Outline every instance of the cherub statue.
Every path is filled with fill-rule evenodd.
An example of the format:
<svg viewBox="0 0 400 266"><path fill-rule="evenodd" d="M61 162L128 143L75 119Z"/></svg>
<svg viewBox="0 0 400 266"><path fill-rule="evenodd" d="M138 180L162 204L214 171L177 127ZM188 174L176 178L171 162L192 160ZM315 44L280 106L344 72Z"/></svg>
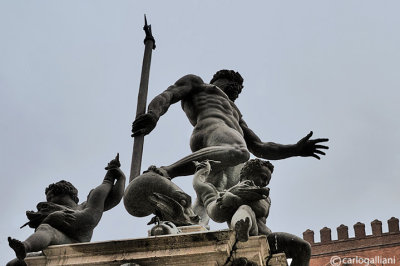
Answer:
<svg viewBox="0 0 400 266"><path fill-rule="evenodd" d="M7 266L16 265L26 265L24 261L27 253L40 251L51 245L55 245L86 242L90 241L94 230L102 216L103 212L115 207L121 200L123 196L125 185L125 174L120 170L119 153L116 158L109 162L106 168L107 172L102 183L90 192L85 202L78 204L79 200L77 196L78 192L76 188L69 182L62 180L47 187L45 191L47 202L40 202L37 206L38 212L30 211L26 212L29 222L24 224L36 229L25 241L21 241L8 237L9 245L15 252L17 258L9 262Z"/></svg>
<svg viewBox="0 0 400 266"><path fill-rule="evenodd" d="M273 233L266 225L266 220L268 216L271 203L269 195L269 188L265 187L269 184L274 167L269 161L265 161L258 159L252 159L245 163L240 173L240 182L232 187L225 191L218 191L215 186L207 181L207 177L211 170L211 164L217 164L220 162L206 160L200 163L195 162L196 168L196 172L193 181L193 185L199 199L203 202L209 217L216 222L227 222L230 228L235 231L237 240L244 242L248 240L249 236L266 235L270 248L272 254L284 252L288 258L292 258L291 266L304 265L309 265L309 261L311 253L310 244L297 236L281 232Z"/></svg>

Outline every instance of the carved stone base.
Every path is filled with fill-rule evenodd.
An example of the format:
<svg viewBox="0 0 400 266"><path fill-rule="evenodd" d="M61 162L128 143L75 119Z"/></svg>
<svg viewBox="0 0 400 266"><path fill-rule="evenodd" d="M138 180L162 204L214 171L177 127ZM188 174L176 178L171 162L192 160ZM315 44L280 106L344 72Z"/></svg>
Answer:
<svg viewBox="0 0 400 266"><path fill-rule="evenodd" d="M265 261L269 254L269 247L265 236L260 236L250 237L248 242L236 242L234 232L230 230L223 230L221 231L213 231L184 233L176 235L171 235L132 239L87 243L52 246L43 251L43 255L39 256L26 258L26 262L28 266L45 265L138 265L144 266L149 265L231 265L235 259L242 257L259 265L265 265ZM268 265L278 266L287 265L284 254L278 254L271 258Z"/></svg>

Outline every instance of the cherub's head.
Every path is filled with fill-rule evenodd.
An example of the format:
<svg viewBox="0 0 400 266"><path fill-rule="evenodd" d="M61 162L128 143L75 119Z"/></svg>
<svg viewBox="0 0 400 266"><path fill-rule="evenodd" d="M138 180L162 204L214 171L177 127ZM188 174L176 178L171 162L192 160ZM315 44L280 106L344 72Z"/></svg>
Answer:
<svg viewBox="0 0 400 266"><path fill-rule="evenodd" d="M49 185L45 190L46 197L48 202L59 203L61 204L62 198L66 197L66 196L73 200L76 204L79 202L78 193L78 191L70 182L63 180L60 181Z"/></svg>
<svg viewBox="0 0 400 266"><path fill-rule="evenodd" d="M274 167L269 161L265 161L258 159L251 159L245 163L240 173L240 181L249 180L253 180L254 184L260 187L264 187L268 185L271 179L271 175L273 171Z"/></svg>
<svg viewBox="0 0 400 266"><path fill-rule="evenodd" d="M242 90L243 86L243 79L241 75L237 72L230 70L223 69L215 73L210 83L211 84L215 85L225 92L226 95L228 96L230 100L235 101L238 97Z"/></svg>

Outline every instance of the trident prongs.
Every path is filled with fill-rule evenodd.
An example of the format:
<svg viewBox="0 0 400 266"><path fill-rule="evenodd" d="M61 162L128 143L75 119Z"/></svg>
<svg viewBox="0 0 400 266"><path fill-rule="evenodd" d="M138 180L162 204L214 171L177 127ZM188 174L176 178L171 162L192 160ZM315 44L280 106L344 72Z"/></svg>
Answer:
<svg viewBox="0 0 400 266"><path fill-rule="evenodd" d="M146 38L145 36L144 42L148 41L146 40L151 40L153 41L153 45L152 49L154 50L156 48L154 36L153 38L152 34L151 25L148 25L147 21L146 14L144 14L144 18L145 24L143 28L146 34Z"/></svg>

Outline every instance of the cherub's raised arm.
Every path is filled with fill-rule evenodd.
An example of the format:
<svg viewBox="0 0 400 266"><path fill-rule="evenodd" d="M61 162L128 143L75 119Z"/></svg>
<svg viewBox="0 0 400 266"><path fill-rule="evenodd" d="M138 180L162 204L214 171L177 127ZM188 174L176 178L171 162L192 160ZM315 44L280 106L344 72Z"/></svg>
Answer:
<svg viewBox="0 0 400 266"><path fill-rule="evenodd" d="M108 170L110 175L111 174L115 176L116 183L115 181L115 183L112 187L110 192L109 192L107 197L104 203L104 211L110 210L120 203L120 202L124 195L126 178L124 174L120 168L114 168L116 169L112 169Z"/></svg>
<svg viewBox="0 0 400 266"><path fill-rule="evenodd" d="M318 143L329 141L327 138L314 139L310 139L313 133L312 130L310 133L295 144L291 144L285 145L272 142L262 142L258 136L249 128L243 119L240 120L240 125L244 133L244 138L246 142L248 148L251 153L258 157L271 160L276 160L283 159L295 156L299 156L306 157L311 156L317 159L320 159L320 155L325 155L325 152L321 151L321 149L328 149L328 147Z"/></svg>
<svg viewBox="0 0 400 266"><path fill-rule="evenodd" d="M122 198L124 193L125 183L125 176L120 169L119 154L117 154L116 158L111 161L110 162L105 169L107 170L107 172L102 183L90 192L86 203L86 207L90 209L94 209L101 210L102 212L110 209L116 206L120 202Z"/></svg>
<svg viewBox="0 0 400 266"><path fill-rule="evenodd" d="M146 135L150 133L155 127L160 117L167 112L168 108L173 104L181 100L187 96L192 90L193 86L204 83L200 77L193 75L186 75L180 79L173 85L169 87L163 92L154 98L149 104L147 113L141 115L136 118L132 125L132 137L142 135Z"/></svg>

